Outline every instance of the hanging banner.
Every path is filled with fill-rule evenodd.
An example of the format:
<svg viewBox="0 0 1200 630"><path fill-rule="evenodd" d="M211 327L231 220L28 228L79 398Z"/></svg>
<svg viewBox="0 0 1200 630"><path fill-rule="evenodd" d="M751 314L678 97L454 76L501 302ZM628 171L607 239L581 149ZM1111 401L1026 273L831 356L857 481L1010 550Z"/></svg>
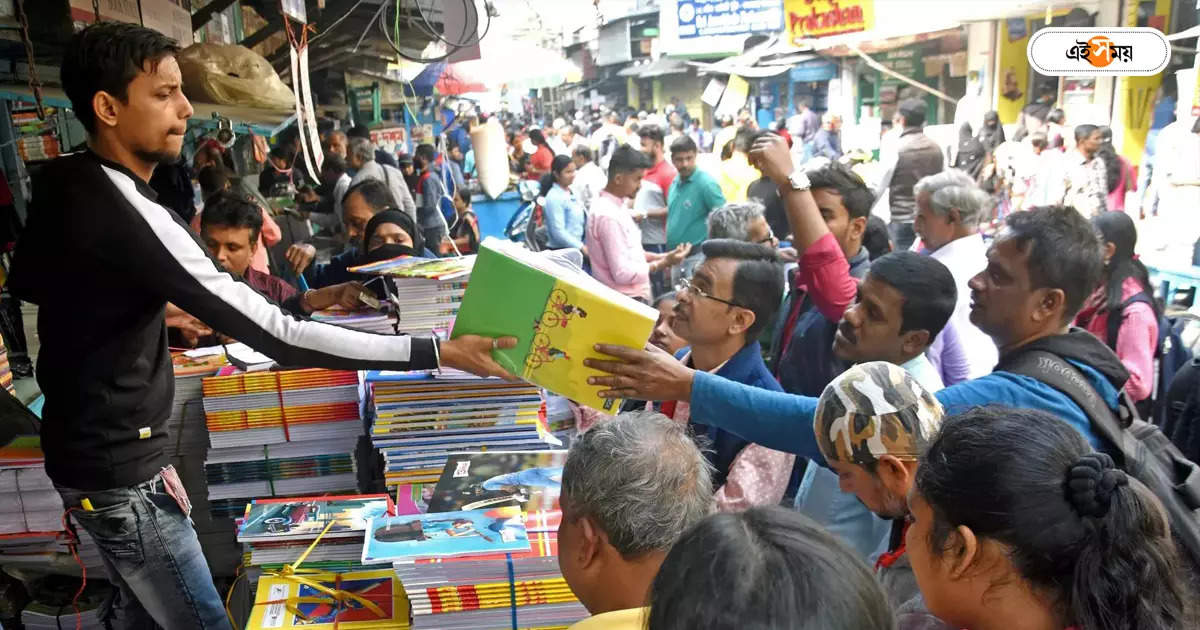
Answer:
<svg viewBox="0 0 1200 630"><path fill-rule="evenodd" d="M685 0L678 3L675 16L678 20L678 38L683 39L729 35L749 35L755 33L775 33L782 29L782 0L743 0L739 2L733 2L726 0Z"/></svg>
<svg viewBox="0 0 1200 630"><path fill-rule="evenodd" d="M869 30L874 27L874 0L785 0L785 21L788 34L793 43L808 39Z"/></svg>

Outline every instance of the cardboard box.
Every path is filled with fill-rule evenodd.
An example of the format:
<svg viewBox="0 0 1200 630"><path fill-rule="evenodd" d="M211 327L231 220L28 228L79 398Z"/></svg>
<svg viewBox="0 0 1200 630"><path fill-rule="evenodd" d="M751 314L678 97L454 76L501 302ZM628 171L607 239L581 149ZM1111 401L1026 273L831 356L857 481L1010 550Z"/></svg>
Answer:
<svg viewBox="0 0 1200 630"><path fill-rule="evenodd" d="M181 47L187 47L194 42L190 12L179 4L179 0L141 0L141 10L142 24L147 27L158 31L176 40Z"/></svg>
<svg viewBox="0 0 1200 630"><path fill-rule="evenodd" d="M99 0L100 16L103 21L116 21L139 24L140 20L138 0ZM91 23L95 21L95 13L92 0L69 0L71 19L77 22Z"/></svg>

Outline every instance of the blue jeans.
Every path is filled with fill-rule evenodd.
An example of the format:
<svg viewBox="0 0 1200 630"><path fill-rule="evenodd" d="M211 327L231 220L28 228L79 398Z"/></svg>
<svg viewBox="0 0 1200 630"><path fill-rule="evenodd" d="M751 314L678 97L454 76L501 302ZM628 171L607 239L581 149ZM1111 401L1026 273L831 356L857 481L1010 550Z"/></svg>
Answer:
<svg viewBox="0 0 1200 630"><path fill-rule="evenodd" d="M230 625L191 521L165 491L159 475L136 486L96 491L85 491L56 486L66 508L80 508L83 499L89 499L94 510L75 509L71 513L76 524L88 532L99 547L111 583L119 589L119 600L114 609L114 627L128 630L160 627L170 629L229 629Z"/></svg>

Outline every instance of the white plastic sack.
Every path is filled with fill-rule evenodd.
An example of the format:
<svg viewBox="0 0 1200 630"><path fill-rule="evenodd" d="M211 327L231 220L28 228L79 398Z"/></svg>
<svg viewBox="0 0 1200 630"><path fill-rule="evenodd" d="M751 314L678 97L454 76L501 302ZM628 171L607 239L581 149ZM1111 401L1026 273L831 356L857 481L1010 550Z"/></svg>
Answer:
<svg viewBox="0 0 1200 630"><path fill-rule="evenodd" d="M476 126L470 132L480 184L483 191L488 197L495 199L509 187L509 170L505 132L497 119L491 117L486 124Z"/></svg>
<svg viewBox="0 0 1200 630"><path fill-rule="evenodd" d="M291 89L283 83L273 68L262 56L243 46L209 43L199 43L186 47L177 57L182 75L184 92L190 99L202 102L277 110L289 110L295 107L295 98Z"/></svg>

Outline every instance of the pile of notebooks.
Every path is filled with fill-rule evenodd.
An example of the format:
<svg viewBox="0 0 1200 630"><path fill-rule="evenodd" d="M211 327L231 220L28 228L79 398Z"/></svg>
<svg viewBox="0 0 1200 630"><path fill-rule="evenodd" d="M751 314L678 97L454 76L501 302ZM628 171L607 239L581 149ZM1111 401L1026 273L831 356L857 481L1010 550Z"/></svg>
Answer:
<svg viewBox="0 0 1200 630"><path fill-rule="evenodd" d="M387 311L375 310L365 310L351 311L337 308L315 312L309 316L312 320L336 325L361 331L379 334L396 334L397 330L394 316Z"/></svg>
<svg viewBox="0 0 1200 630"><path fill-rule="evenodd" d="M516 627L566 627L588 615L564 581L558 567L557 531L561 516L558 500L565 451L501 452L451 454L429 502L429 513L416 517L393 517L372 520L363 553L365 561L391 558L413 610L412 628L466 629Z"/></svg>
<svg viewBox="0 0 1200 630"><path fill-rule="evenodd" d="M207 378L203 380L203 404L212 448L217 449L244 446L345 438L352 438L363 433L359 406L359 384L357 372L316 369L245 373Z"/></svg>
<svg viewBox="0 0 1200 630"><path fill-rule="evenodd" d="M252 611L245 628L249 630L300 628L311 630L370 630L407 630L409 626L409 605L399 581L391 568L334 573L304 574L302 580L274 575L266 575L259 579ZM354 595L353 597L333 598L328 591ZM322 589L314 588L313 584L320 585Z"/></svg>
<svg viewBox="0 0 1200 630"><path fill-rule="evenodd" d="M353 491L357 486L354 452L357 439L362 433L358 372L315 369L268 372L249 372L203 379L203 403L211 445L205 461L206 496L212 518L236 518L242 515L246 502L256 497L275 497Z"/></svg>
<svg viewBox="0 0 1200 630"><path fill-rule="evenodd" d="M474 255L455 258L430 259L410 257L402 257L350 268L352 272L381 277L371 282L383 283L387 288L387 303L392 316L390 320L398 331L416 335L443 333L450 329L458 312L475 260Z"/></svg>
<svg viewBox="0 0 1200 630"><path fill-rule="evenodd" d="M309 547L314 547L304 559L301 568L340 571L358 569L367 524L372 517L396 515L396 506L387 494L371 495L310 496L306 497L257 499L245 506L245 513L238 525L237 539L245 548L245 565L272 570L297 562Z"/></svg>
<svg viewBox="0 0 1200 630"><path fill-rule="evenodd" d="M44 459L38 435L18 435L0 448L0 565L28 566L77 573L79 562L91 570L99 570L102 565L98 547L84 529L75 527L80 539L74 550L79 559L74 558L63 524L64 508L60 497L44 469Z"/></svg>
<svg viewBox="0 0 1200 630"><path fill-rule="evenodd" d="M560 444L541 417L542 399L538 389L526 383L515 383L496 378L481 378L457 370L445 369L437 372L367 372L372 417L371 440L384 456L384 472L387 486L436 482L450 453L493 449L530 450L550 449Z"/></svg>
<svg viewBox="0 0 1200 630"><path fill-rule="evenodd" d="M110 627L103 619L104 613L112 602L114 589L102 580L88 580L84 589L77 599L78 579L62 577L53 577L38 582L36 597L21 610L20 621L26 630L59 630L78 627L84 630L103 630Z"/></svg>

